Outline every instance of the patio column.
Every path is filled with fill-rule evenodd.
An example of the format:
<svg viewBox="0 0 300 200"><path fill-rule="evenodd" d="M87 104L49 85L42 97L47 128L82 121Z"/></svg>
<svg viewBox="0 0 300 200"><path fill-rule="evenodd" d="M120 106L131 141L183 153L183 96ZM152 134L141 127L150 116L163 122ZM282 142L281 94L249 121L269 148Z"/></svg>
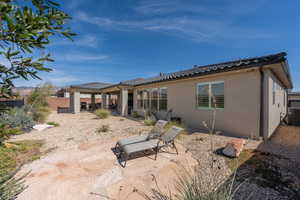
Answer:
<svg viewBox="0 0 300 200"><path fill-rule="evenodd" d="M96 107L95 102L95 94L91 94L91 110L95 110Z"/></svg>
<svg viewBox="0 0 300 200"><path fill-rule="evenodd" d="M102 104L102 109L108 109L108 101L107 103L108 99L108 94L104 93L102 93L102 102L101 106Z"/></svg>
<svg viewBox="0 0 300 200"><path fill-rule="evenodd" d="M126 89L121 89L120 92L121 108L121 115L123 116L127 116L128 114L128 90Z"/></svg>
<svg viewBox="0 0 300 200"><path fill-rule="evenodd" d="M138 96L137 91L135 88L133 91L133 110L136 111L137 109L137 94Z"/></svg>
<svg viewBox="0 0 300 200"><path fill-rule="evenodd" d="M72 92L70 94L70 110L73 114L80 113L80 92L76 91Z"/></svg>

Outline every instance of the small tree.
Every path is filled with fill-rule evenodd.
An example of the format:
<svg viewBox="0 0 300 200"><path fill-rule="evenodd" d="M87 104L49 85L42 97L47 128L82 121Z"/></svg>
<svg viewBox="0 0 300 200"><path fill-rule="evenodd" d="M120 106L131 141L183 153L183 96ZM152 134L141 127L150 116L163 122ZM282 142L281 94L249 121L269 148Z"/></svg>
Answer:
<svg viewBox="0 0 300 200"><path fill-rule="evenodd" d="M0 91L1 97L10 97L11 95L12 87L14 87L13 81L16 79L21 78L28 80L29 78L40 79L37 73L40 71L44 71L48 72L52 70L45 66L45 62L52 62L50 55L40 51L50 44L50 36L61 35L71 39L75 34L71 32L69 28L64 25L70 18L66 13L59 9L59 4L50 0L0 0L0 58L4 59L4 62L0 63Z"/></svg>

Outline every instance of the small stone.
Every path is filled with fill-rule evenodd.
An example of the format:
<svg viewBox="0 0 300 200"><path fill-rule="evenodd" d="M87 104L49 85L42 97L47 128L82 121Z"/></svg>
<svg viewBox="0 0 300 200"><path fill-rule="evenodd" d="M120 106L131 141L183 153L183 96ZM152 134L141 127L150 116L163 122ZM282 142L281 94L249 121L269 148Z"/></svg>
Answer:
<svg viewBox="0 0 300 200"><path fill-rule="evenodd" d="M245 140L243 139L232 139L234 140L230 140L226 145L222 152L223 152L223 154L229 157L238 157L242 151L245 144Z"/></svg>

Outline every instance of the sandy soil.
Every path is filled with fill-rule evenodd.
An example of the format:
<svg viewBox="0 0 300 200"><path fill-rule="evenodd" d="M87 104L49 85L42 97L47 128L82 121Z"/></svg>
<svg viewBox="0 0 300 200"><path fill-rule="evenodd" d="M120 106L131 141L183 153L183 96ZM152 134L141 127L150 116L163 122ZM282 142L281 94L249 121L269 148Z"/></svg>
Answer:
<svg viewBox="0 0 300 200"><path fill-rule="evenodd" d="M140 193L148 193L151 188L156 188L156 180L159 184L159 188L165 190L172 189L174 180L177 170L180 170L178 163L184 163L192 166L196 164L190 153L186 151L182 145L178 144L179 155L166 153L159 153L157 160L153 160L153 156L143 157L138 158L128 161L126 168L122 168L119 164L112 150L117 140L132 134L136 134L150 129L140 122L120 117L113 117L103 120L95 119L94 115L89 113L83 113L74 115L58 114L53 113L48 120L51 121L59 122L61 126L41 131L35 131L22 135L17 136L12 140L35 139L40 139L45 140L45 150L50 148L57 147L53 151L49 153L42 158L24 166L21 171L20 174L32 171L26 178L26 183L29 187L17 198L21 200L55 200L59 199L70 200L118 199L122 200L129 199L143 199ZM96 130L100 125L110 125L110 131L106 133L96 133Z"/></svg>
<svg viewBox="0 0 300 200"><path fill-rule="evenodd" d="M92 113L68 114L60 114L52 113L48 121L58 122L61 126L41 131L35 131L14 137L12 140L37 139L45 141L44 150L53 150L40 159L24 166L21 173L32 172L26 179L26 183L29 187L17 198L23 200L38 200L75 199L99 200L104 199L129 200L142 199L141 193L147 193L153 188L157 188L156 182L163 191L173 191L174 180L181 170L180 164L190 167L197 165L205 180L214 177L215 181L227 180L233 173L228 167L223 156L215 155L212 161L211 152L211 138L214 150L224 147L231 137L217 135L211 136L207 134L199 133L181 136L176 142L179 149L179 155L164 153L160 153L156 161L150 156L129 160L125 169L120 166L112 150L117 140L132 135L145 133L152 128L144 125L141 121L115 116L103 120L97 119ZM296 180L294 176L300 176L297 172L291 173L291 169L300 167L300 127L283 127L279 128L272 138L266 142L247 140L245 149L256 149L262 152L269 152L273 155L265 155L264 159L268 160L268 166L274 166L280 171L275 171L278 179L284 184L285 179ZM265 199L269 197L273 199L289 199L289 194L277 190L277 188L263 187L255 182L243 183L239 191L236 199L244 199L245 195L255 194L252 199ZM243 175L252 174L247 176L256 177L263 175L252 172L246 161L237 171ZM104 125L109 125L109 131L104 133L96 131ZM257 157L250 159L249 163L257 163ZM211 161L214 162L215 169L210 170ZM281 159L275 155L285 156Z"/></svg>

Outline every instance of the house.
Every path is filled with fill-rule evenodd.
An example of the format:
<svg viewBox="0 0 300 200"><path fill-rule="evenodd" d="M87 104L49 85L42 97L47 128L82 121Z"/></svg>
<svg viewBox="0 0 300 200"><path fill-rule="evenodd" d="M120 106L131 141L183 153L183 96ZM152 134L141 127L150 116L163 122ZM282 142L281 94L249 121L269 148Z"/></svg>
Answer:
<svg viewBox="0 0 300 200"><path fill-rule="evenodd" d="M100 85L96 87L82 87L79 85L70 87L71 103L71 108L74 113L80 112L79 99L81 93L102 94L102 108L108 108L109 100L112 95L117 96L117 104L119 113L124 116L134 110L142 114L147 110L162 113L172 110L172 116L179 117L187 127L202 128L202 121L211 122L213 111L216 110L216 129L221 131L225 134L239 137L252 138L269 138L287 115L287 90L293 87L286 56L286 53L279 53L265 56L243 59L227 62L202 66L194 66L193 68L172 73L160 73L158 76L149 78L140 78L121 82L117 84L107 84L107 86Z"/></svg>

